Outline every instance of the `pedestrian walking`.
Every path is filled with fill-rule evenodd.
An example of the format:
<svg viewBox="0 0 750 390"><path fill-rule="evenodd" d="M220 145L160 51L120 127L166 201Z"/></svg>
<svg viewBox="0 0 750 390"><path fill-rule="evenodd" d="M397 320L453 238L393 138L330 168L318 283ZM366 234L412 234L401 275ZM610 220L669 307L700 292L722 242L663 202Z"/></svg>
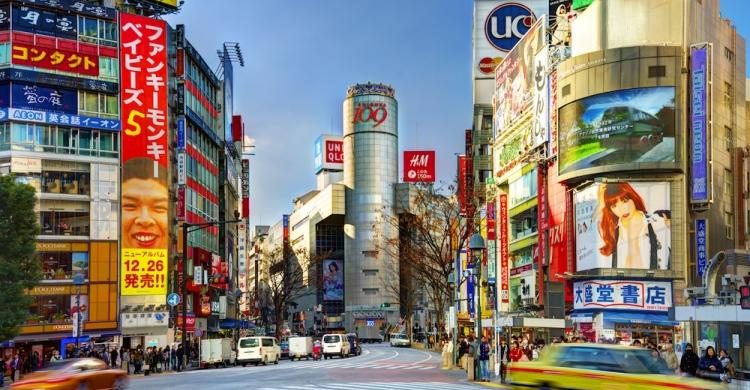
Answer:
<svg viewBox="0 0 750 390"><path fill-rule="evenodd" d="M111 367L114 368L118 367L117 363L118 359L118 352L116 348L115 349L114 347L110 353L110 357Z"/></svg>
<svg viewBox="0 0 750 390"><path fill-rule="evenodd" d="M501 338L500 343L498 360L500 364L500 371L501 383L505 383L507 372L508 363L510 362L510 348L507 344L505 338Z"/></svg>
<svg viewBox="0 0 750 390"><path fill-rule="evenodd" d="M180 372L183 370L183 367L184 349L181 343L177 349L176 355L177 361L177 371Z"/></svg>
<svg viewBox="0 0 750 390"><path fill-rule="evenodd" d="M120 354L121 364L121 368L126 371L127 374L130 375L130 354L129 350L123 347L121 350Z"/></svg>
<svg viewBox="0 0 750 390"><path fill-rule="evenodd" d="M695 352L694 352L692 344L687 343L682 357L680 363L680 372L684 375L695 376L698 368L699 358Z"/></svg>
<svg viewBox="0 0 750 390"><path fill-rule="evenodd" d="M490 345L486 337L482 337L481 342L479 346L479 359L480 377L480 381L484 381L489 382L490 380L489 362L490 352Z"/></svg>

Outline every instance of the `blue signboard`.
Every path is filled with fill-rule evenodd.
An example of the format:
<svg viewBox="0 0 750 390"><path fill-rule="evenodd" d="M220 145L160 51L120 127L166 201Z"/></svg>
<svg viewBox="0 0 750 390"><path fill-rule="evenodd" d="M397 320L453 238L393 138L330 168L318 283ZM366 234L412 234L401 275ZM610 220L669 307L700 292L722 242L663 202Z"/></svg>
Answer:
<svg viewBox="0 0 750 390"><path fill-rule="evenodd" d="M72 115L64 113L48 112L24 109L6 108L0 109L0 121L14 120L67 126L83 128L117 131L121 130L121 125L120 120L91 117L79 115Z"/></svg>
<svg viewBox="0 0 750 390"><path fill-rule="evenodd" d="M314 170L317 174L323 167L323 154L324 156L323 147L323 136L321 136L315 141L314 152Z"/></svg>
<svg viewBox="0 0 750 390"><path fill-rule="evenodd" d="M185 128L185 118L181 116L181 117L178 118L177 123L177 147L180 149L185 149L186 147Z"/></svg>
<svg viewBox="0 0 750 390"><path fill-rule="evenodd" d="M574 283L574 310L593 309L655 311L668 311L673 305L671 281L636 280L590 280Z"/></svg>
<svg viewBox="0 0 750 390"><path fill-rule="evenodd" d="M473 317L475 313L475 288L474 284L473 275L467 276L466 284L467 288L467 297L468 309L470 317ZM473 263L468 263L467 268L473 274Z"/></svg>
<svg viewBox="0 0 750 390"><path fill-rule="evenodd" d="M9 107L10 105L10 85L6 83L2 84L0 84L0 107Z"/></svg>
<svg viewBox="0 0 750 390"><path fill-rule="evenodd" d="M21 83L12 83L11 90L12 101L10 106L16 108L35 110L50 111L72 114L78 113L78 91L71 89L57 88Z"/></svg>
<svg viewBox="0 0 750 390"><path fill-rule="evenodd" d="M117 83L105 81L60 75L43 72L38 72L24 69L12 68L0 70L0 81L20 81L37 85L45 85L75 89L81 89L99 92L114 94L119 92L119 87Z"/></svg>
<svg viewBox="0 0 750 390"><path fill-rule="evenodd" d="M485 34L489 43L497 49L508 53L523 37L528 32L536 18L531 9L524 5L516 3L505 3L496 7L488 16L485 22Z"/></svg>
<svg viewBox="0 0 750 390"><path fill-rule="evenodd" d="M707 235L708 231L706 219L695 219L695 237L697 272L698 277L702 279L708 260L708 246Z"/></svg>
<svg viewBox="0 0 750 390"><path fill-rule="evenodd" d="M707 63L707 47L697 49L693 49L691 57L691 129L691 180L690 199L692 203L709 203L708 163L709 163L707 143L707 86L708 82Z"/></svg>
<svg viewBox="0 0 750 390"><path fill-rule="evenodd" d="M179 295L175 293L172 293L168 295L167 302L169 305L173 307L179 305L179 304L181 301L181 299Z"/></svg>

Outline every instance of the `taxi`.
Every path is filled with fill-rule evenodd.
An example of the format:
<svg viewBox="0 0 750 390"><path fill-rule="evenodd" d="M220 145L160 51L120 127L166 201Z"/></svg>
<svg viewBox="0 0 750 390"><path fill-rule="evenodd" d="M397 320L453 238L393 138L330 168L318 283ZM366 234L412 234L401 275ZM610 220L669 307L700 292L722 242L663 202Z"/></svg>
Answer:
<svg viewBox="0 0 750 390"><path fill-rule="evenodd" d="M47 390L106 389L114 389L119 390L127 388L127 372L117 369L111 369L101 360L90 358L82 358L51 363L42 370L24 376L22 380L12 384L10 390L38 390L43 389Z"/></svg>
<svg viewBox="0 0 750 390"><path fill-rule="evenodd" d="M704 381L699 379L679 376L665 366L660 366L651 361L650 350L616 345L578 343L580 344L555 344L544 348L537 361L510 363L508 370L508 382L513 389L540 388L550 389L563 388L610 390L646 390L679 389L684 390L725 389L720 383Z"/></svg>

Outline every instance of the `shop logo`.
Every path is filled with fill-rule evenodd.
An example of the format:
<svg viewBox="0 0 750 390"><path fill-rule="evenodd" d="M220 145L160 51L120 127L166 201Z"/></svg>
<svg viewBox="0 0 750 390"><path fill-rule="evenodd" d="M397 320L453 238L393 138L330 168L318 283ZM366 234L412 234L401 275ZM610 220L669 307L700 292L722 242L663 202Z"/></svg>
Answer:
<svg viewBox="0 0 750 390"><path fill-rule="evenodd" d="M372 102L368 103L360 103L355 110L354 118L352 124L374 122L373 128L375 128L382 124L388 118L388 113L386 104L382 102Z"/></svg>
<svg viewBox="0 0 750 390"><path fill-rule="evenodd" d="M480 60L479 65L479 69L481 73L486 74L493 74L497 66L503 60L499 57L492 58L490 57L485 57Z"/></svg>
<svg viewBox="0 0 750 390"><path fill-rule="evenodd" d="M506 52L510 51L528 31L536 19L534 13L526 6L516 3L506 3L498 6L490 12L485 22L485 34L488 41L491 45L499 50Z"/></svg>

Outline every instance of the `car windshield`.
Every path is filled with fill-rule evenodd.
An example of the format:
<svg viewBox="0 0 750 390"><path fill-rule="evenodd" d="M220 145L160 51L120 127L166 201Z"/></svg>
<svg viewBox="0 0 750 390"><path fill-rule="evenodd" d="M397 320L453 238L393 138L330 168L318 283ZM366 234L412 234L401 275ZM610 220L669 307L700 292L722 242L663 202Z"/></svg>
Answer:
<svg viewBox="0 0 750 390"><path fill-rule="evenodd" d="M251 348L258 347L258 340L256 339L244 339L240 340L240 347L243 348Z"/></svg>
<svg viewBox="0 0 750 390"><path fill-rule="evenodd" d="M395 337L395 339L402 339L400 340L406 339L406 335L402 334L396 334Z"/></svg>
<svg viewBox="0 0 750 390"><path fill-rule="evenodd" d="M340 341L340 337L338 336L325 336L323 340L324 343L335 343Z"/></svg>
<svg viewBox="0 0 750 390"><path fill-rule="evenodd" d="M650 351L643 349L618 349L587 346L562 347L557 357L557 365L565 367L632 374L664 374L665 370L659 363L651 358Z"/></svg>

